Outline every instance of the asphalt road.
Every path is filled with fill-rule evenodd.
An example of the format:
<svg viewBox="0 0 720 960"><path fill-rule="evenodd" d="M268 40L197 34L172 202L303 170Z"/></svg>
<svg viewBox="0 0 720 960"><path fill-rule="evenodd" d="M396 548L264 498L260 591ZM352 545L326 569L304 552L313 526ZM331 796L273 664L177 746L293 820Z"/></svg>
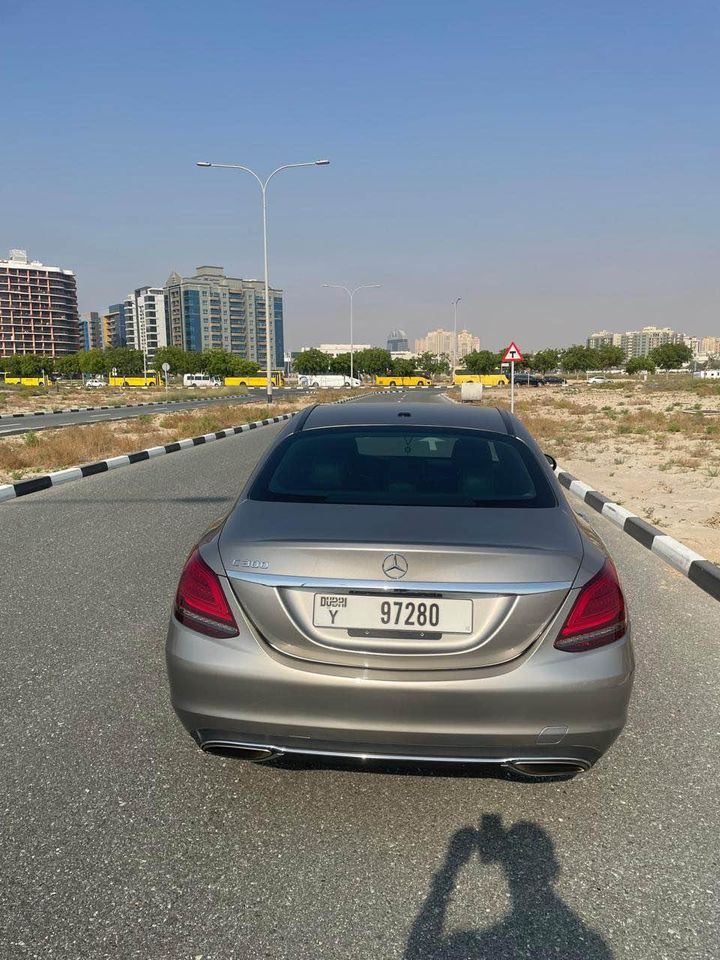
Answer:
<svg viewBox="0 0 720 960"><path fill-rule="evenodd" d="M248 471L279 428L271 427L29 496L0 506L0 621L2 629L0 756L2 867L0 874L0 957L75 958L338 960L461 958L468 960L622 960L709 960L719 955L718 874L720 854L717 742L720 714L720 605L594 513L589 518L606 540L621 571L636 631L637 681L627 730L609 754L587 775L566 783L518 783L499 777L342 768L275 769L202 755L182 730L169 705L162 646L173 591L186 554L200 532L229 506Z"/></svg>
<svg viewBox="0 0 720 960"><path fill-rule="evenodd" d="M196 399L149 406L140 406L124 408L120 407L103 410L81 411L70 413L49 414L16 418L0 418L0 437L34 431L106 421L121 420L130 418L189 410L216 404L235 404L245 402L263 402L265 398L265 390L251 389L246 397L214 397L203 394ZM295 397L308 391L293 389L285 389L275 392L274 396L278 400ZM89 391L87 405L92 406L92 395Z"/></svg>

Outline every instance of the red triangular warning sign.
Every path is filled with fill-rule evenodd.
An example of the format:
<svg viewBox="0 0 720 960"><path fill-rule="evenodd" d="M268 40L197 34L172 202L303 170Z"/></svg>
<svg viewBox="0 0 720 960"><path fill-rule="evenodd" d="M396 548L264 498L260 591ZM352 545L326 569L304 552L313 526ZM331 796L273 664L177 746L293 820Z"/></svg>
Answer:
<svg viewBox="0 0 720 960"><path fill-rule="evenodd" d="M505 363L522 362L524 357L513 340L508 347L503 357L502 362Z"/></svg>

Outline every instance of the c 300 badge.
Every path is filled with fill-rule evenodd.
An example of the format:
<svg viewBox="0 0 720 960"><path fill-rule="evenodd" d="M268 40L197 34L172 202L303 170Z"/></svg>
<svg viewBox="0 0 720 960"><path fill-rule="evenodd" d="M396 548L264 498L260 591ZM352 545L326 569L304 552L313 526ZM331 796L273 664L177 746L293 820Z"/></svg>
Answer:
<svg viewBox="0 0 720 960"><path fill-rule="evenodd" d="M267 569L269 566L269 562L261 559L237 559L232 561L233 566L255 569Z"/></svg>

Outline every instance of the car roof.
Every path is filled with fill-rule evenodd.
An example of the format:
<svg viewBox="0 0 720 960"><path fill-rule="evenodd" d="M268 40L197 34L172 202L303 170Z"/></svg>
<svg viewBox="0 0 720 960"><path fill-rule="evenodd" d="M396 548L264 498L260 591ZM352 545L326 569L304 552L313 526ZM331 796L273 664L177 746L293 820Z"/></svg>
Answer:
<svg viewBox="0 0 720 960"><path fill-rule="evenodd" d="M302 431L333 427L359 425L415 425L425 427L451 427L484 430L505 434L514 433L513 420L507 412L494 407L463 406L452 403L395 402L352 402L328 404L319 404L312 408L299 426Z"/></svg>

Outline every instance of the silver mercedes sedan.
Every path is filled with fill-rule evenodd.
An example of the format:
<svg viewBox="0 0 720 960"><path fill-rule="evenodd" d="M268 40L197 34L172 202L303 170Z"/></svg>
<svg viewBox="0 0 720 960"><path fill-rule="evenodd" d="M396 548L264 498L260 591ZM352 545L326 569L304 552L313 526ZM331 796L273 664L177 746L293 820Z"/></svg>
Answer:
<svg viewBox="0 0 720 960"><path fill-rule="evenodd" d="M179 582L167 640L167 661L173 704L181 721L203 750L258 761L290 754L502 765L525 777L565 777L589 769L623 729L635 669L626 607L615 568L597 534L572 512L545 456L519 420L500 409L396 402L314 405L289 422L256 469L228 516L205 535L188 559Z"/></svg>

